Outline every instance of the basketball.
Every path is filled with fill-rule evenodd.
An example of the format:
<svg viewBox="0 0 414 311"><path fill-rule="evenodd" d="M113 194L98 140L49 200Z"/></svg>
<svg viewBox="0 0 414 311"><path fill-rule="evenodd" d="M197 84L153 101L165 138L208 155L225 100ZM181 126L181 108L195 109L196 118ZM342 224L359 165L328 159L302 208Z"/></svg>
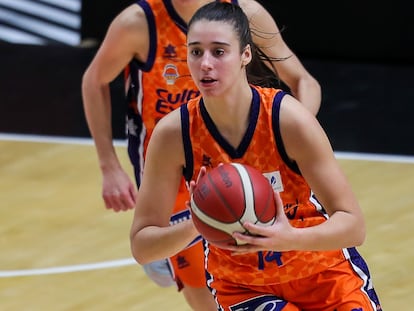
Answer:
<svg viewBox="0 0 414 311"><path fill-rule="evenodd" d="M243 226L244 222L248 221L257 225L266 226L274 224L276 216L276 208L273 190L268 180L263 176L261 172L250 166L236 163L226 163L211 170L201 177L192 193L190 203L193 222L196 228L203 237L210 243L215 246L224 248L229 245L239 245L243 244L232 237L232 233L236 231L246 234L250 234Z"/></svg>

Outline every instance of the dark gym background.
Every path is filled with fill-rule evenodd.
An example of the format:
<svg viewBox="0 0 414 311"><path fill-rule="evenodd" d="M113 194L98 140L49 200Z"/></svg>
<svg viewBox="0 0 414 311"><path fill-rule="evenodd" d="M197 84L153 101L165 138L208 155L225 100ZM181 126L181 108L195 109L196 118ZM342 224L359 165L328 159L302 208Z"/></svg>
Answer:
<svg viewBox="0 0 414 311"><path fill-rule="evenodd" d="M348 151L410 155L414 155L414 97L411 86L414 81L414 13L403 0L388 1L381 3L377 1L351 1L330 3L262 0L262 4L271 12L290 47L300 58L306 67L319 81L322 87L323 99L318 118L327 132L336 151ZM54 44L44 46L16 44L0 41L0 133L11 133L79 137L90 137L84 118L80 88L82 75L97 50L97 46L84 43L101 41L112 18L121 10L134 1L106 0L108 1L90 0L82 2L80 34L84 44L77 46ZM124 104L122 100L122 81L120 77L112 83L114 137L124 138Z"/></svg>

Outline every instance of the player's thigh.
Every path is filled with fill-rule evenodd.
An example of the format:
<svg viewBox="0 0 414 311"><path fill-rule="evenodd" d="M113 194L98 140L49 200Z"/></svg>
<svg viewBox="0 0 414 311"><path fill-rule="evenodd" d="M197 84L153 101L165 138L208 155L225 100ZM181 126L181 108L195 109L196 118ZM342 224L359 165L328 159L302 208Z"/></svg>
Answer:
<svg viewBox="0 0 414 311"><path fill-rule="evenodd" d="M182 293L192 310L197 311L217 311L217 305L215 301L213 296L210 291L207 287L192 287L187 285L182 289Z"/></svg>

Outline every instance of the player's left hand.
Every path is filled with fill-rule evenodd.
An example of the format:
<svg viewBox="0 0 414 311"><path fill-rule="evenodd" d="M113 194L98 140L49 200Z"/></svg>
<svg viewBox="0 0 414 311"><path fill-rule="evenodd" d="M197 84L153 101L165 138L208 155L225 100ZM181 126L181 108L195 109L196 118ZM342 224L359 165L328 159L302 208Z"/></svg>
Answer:
<svg viewBox="0 0 414 311"><path fill-rule="evenodd" d="M238 232L233 232L233 237L238 241L245 244L234 246L229 246L228 249L232 251L236 255L266 250L277 251L288 251L294 249L295 238L294 234L296 229L290 225L288 218L285 214L282 201L278 192L275 192L275 198L277 213L276 219L273 225L265 227L256 225L247 221L242 225L247 229L250 234L246 234Z"/></svg>
<svg viewBox="0 0 414 311"><path fill-rule="evenodd" d="M204 166L203 165L200 169L198 176L196 181L192 180L191 181L186 183L187 190L189 191L190 195L191 196L196 186L199 181L206 173L206 167Z"/></svg>

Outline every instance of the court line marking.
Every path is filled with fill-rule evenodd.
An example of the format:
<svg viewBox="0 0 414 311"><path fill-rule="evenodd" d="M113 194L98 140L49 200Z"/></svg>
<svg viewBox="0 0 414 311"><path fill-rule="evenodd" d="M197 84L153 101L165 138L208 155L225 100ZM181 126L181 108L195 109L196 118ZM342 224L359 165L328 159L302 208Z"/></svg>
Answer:
<svg viewBox="0 0 414 311"><path fill-rule="evenodd" d="M94 145L92 138L72 137L55 136L39 135L25 134L3 133L0 132L0 140L7 141L27 142L48 143L70 144L81 145ZM114 145L119 146L127 146L127 140L114 139Z"/></svg>
<svg viewBox="0 0 414 311"><path fill-rule="evenodd" d="M37 275L54 274L94 270L133 265L139 265L133 258L115 260L85 264L35 269L11 270L0 271L0 278ZM0 140L7 141L33 142L46 143L76 144L79 145L94 145L92 138L67 137L55 136L33 135L0 133ZM335 151L335 156L339 159L359 160L403 163L414 163L414 156L399 155L377 154L366 153L348 152ZM114 146L127 146L127 140L115 140L114 141Z"/></svg>
<svg viewBox="0 0 414 311"><path fill-rule="evenodd" d="M127 258L123 259L109 261L99 262L84 264L65 266L61 266L46 268L31 269L15 270L8 270L0 271L0 278L14 277L25 276L44 275L53 274L58 274L83 271L88 271L100 269L114 268L117 267L135 265L139 264L132 258Z"/></svg>
<svg viewBox="0 0 414 311"><path fill-rule="evenodd" d="M0 140L7 141L33 142L46 143L74 144L81 145L94 145L92 138L69 137L55 136L39 135L4 133L0 133ZM339 159L360 160L402 163L414 163L414 155L381 154L373 153L347 152L341 151L334 151L335 156ZM127 139L114 139L113 142L115 146L127 146Z"/></svg>
<svg viewBox="0 0 414 311"><path fill-rule="evenodd" d="M12 270L0 270L0 278L14 277L39 275L56 274L103 269L133 265L140 265L132 258L126 258L122 259L84 264L65 266L32 269ZM33 142L42 143L57 143L64 144L87 145L94 145L92 138L65 137L57 136L31 135L19 134L0 133L0 140L5 141ZM114 146L127 146L126 138L125 140L114 140Z"/></svg>
<svg viewBox="0 0 414 311"><path fill-rule="evenodd" d="M383 154L367 153L347 152L335 151L334 153L336 157L336 158L341 159L354 160L358 160L373 161L382 162L405 163L414 163L414 156L405 155Z"/></svg>

